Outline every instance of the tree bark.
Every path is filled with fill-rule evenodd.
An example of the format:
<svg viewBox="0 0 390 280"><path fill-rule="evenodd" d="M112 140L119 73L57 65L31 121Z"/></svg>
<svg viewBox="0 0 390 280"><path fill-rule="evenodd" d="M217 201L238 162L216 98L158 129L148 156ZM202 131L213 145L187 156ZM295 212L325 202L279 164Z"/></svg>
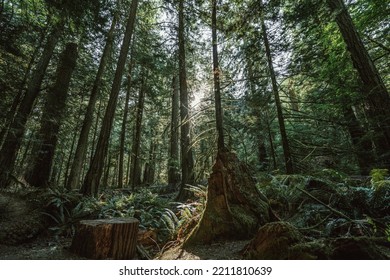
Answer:
<svg viewBox="0 0 390 280"><path fill-rule="evenodd" d="M293 166L293 162L286 130L285 125L283 112L279 94L275 71L274 70L272 56L268 36L267 30L264 19L264 8L261 3L262 9L261 22L263 41L265 48L271 79L272 84L272 88L274 96L278 119L280 132L281 136L284 155L286 171L287 174L292 174L294 171Z"/></svg>
<svg viewBox="0 0 390 280"><path fill-rule="evenodd" d="M380 164L388 168L390 167L390 99L388 91L380 76L378 71L362 41L358 33L346 6L342 0L326 0L330 9L335 15L338 26L352 59L354 67L357 71L364 86L364 90L368 114L371 120L371 123L377 134L375 140L380 157Z"/></svg>
<svg viewBox="0 0 390 280"><path fill-rule="evenodd" d="M267 198L262 195L256 188L256 184L251 175L247 166L238 160L235 154L228 152L219 152L208 182L208 186L207 203L200 222L190 235L185 242L184 247L191 246L195 244L208 244L213 242L232 239L236 240L250 238L260 227L273 219L272 213L269 208Z"/></svg>
<svg viewBox="0 0 390 280"><path fill-rule="evenodd" d="M67 187L68 185L69 173L72 161L74 159L72 156L74 152L75 147L77 138L77 134L74 134L71 141L71 145L69 153L67 159L67 161L64 174L64 180L63 185ZM79 119L81 114L78 115ZM69 188L66 189L70 190Z"/></svg>
<svg viewBox="0 0 390 280"><path fill-rule="evenodd" d="M145 99L145 74L142 74L141 88L140 88L137 105L135 125L134 132L133 144L132 148L131 171L130 179L131 181L131 186L134 191L135 187L141 184L141 178L140 155L141 137L142 127L142 123L144 107Z"/></svg>
<svg viewBox="0 0 390 280"><path fill-rule="evenodd" d="M23 97L24 90L19 90L18 94L15 97L11 106L11 107L7 113L6 117L4 119L4 123L2 128L0 132L0 149L2 146L4 137L8 134L10 126L14 118L14 115Z"/></svg>
<svg viewBox="0 0 390 280"><path fill-rule="evenodd" d="M218 52L217 26L217 0L212 0L212 35L213 57L213 68L214 84L215 106L216 128L218 137L217 141L217 145L218 151L222 151L225 147L224 139L223 122L223 116L221 96L220 81L220 76L221 72L219 67Z"/></svg>
<svg viewBox="0 0 390 280"><path fill-rule="evenodd" d="M105 71L106 67L113 45L115 29L116 24L118 20L118 15L114 14L110 29L107 35L106 42L102 55L99 66L98 71L95 78L83 123L78 141L74 158L68 180L67 181L67 189L76 189L79 187L80 179L80 175L82 171L83 164L85 160L87 152L89 135L93 122L93 115L96 104L101 88L103 75Z"/></svg>
<svg viewBox="0 0 390 280"><path fill-rule="evenodd" d="M5 136L7 135L9 127L13 121L19 105L24 96L26 84L37 55L42 46L45 36L45 32L47 28L45 28L45 30L41 32L41 36L40 36L38 44L35 48L33 53L32 54L23 77L23 79L20 84L18 92L14 99L10 109L9 110L6 115L4 125L0 133L0 148L1 148Z"/></svg>
<svg viewBox="0 0 390 280"><path fill-rule="evenodd" d="M119 259L117 260L134 259L136 252L137 237L139 221L133 218L112 218L114 219L96 220L87 220L81 221L77 229L70 248L71 251L81 256L91 259Z"/></svg>
<svg viewBox="0 0 390 280"><path fill-rule="evenodd" d="M107 154L105 161L105 165L104 163L102 174L103 172L102 178L102 182L101 184L103 188L104 189L108 187L109 176L111 164L112 164L113 155L112 151L108 151Z"/></svg>
<svg viewBox="0 0 390 280"><path fill-rule="evenodd" d="M122 122L120 139L119 156L118 177L118 188L123 188L123 182L125 178L124 173L124 163L125 147L126 131L126 127L128 118L129 108L130 95L131 91L131 86L132 64L132 60L133 54L131 54L131 60L129 64L128 75L128 83L126 95L125 100L125 105ZM132 48L133 50L134 48L134 42Z"/></svg>
<svg viewBox="0 0 390 280"><path fill-rule="evenodd" d="M180 94L180 105L181 135L180 139L181 153L181 165L182 177L179 194L177 198L180 202L185 200L192 195L186 188L188 184L193 184L194 178L194 166L193 151L191 145L191 140L189 100L187 85L186 58L185 42L184 0L179 0L179 26L178 30L179 52L179 72Z"/></svg>
<svg viewBox="0 0 390 280"><path fill-rule="evenodd" d="M264 140L262 135L259 135L258 144L258 158L260 166L260 171L265 171L268 169L269 165L269 160Z"/></svg>
<svg viewBox="0 0 390 280"><path fill-rule="evenodd" d="M30 185L38 187L48 187L50 176L53 164L54 154L58 139L58 135L61 124L63 120L67 97L72 74L75 68L78 55L77 44L73 43L68 43L62 55L56 75L56 81L53 87L49 92L42 117L41 126L39 136L41 139L41 143L33 165L32 172L30 178L26 178Z"/></svg>
<svg viewBox="0 0 390 280"><path fill-rule="evenodd" d="M168 176L168 184L174 186L180 182L179 159L179 135L178 131L179 125L179 91L177 78L178 77L174 76L172 82L172 98L171 125L171 129L170 146L169 153Z"/></svg>
<svg viewBox="0 0 390 280"><path fill-rule="evenodd" d="M275 150L273 136L270 124L269 115L268 109L266 109L266 114L267 118L266 122L267 128L268 137L270 145L270 151L271 153L273 166L274 170L277 170L277 164Z"/></svg>
<svg viewBox="0 0 390 280"><path fill-rule="evenodd" d="M148 160L145 165L144 172L143 180L143 184L148 185L154 184L153 183L155 179L156 163L156 151L157 145L154 139L153 135L150 140L149 156Z"/></svg>
<svg viewBox="0 0 390 280"><path fill-rule="evenodd" d="M121 85L122 77L125 66L131 40L132 37L138 4L139 0L133 0L131 4L130 11L125 33L122 44L111 91L110 96L104 117L97 145L93 159L88 171L82 187L82 193L85 195L96 195L98 192L99 185L103 170L104 162L108 149L108 144L110 136L119 93Z"/></svg>
<svg viewBox="0 0 390 280"><path fill-rule="evenodd" d="M375 165L376 160L374 154L373 146L371 140L367 137L366 133L361 126L353 111L352 107L344 107L344 118L347 122L347 129L350 135L354 150L358 163L360 170L361 175L369 175L370 171Z"/></svg>
<svg viewBox="0 0 390 280"><path fill-rule="evenodd" d="M8 131L0 151L0 188L8 186L10 176L14 170L17 154L20 148L26 128L26 124L33 107L35 101L40 91L41 85L46 71L58 40L62 34L64 22L62 21L54 27L46 42L44 49L29 83L26 93L23 98Z"/></svg>

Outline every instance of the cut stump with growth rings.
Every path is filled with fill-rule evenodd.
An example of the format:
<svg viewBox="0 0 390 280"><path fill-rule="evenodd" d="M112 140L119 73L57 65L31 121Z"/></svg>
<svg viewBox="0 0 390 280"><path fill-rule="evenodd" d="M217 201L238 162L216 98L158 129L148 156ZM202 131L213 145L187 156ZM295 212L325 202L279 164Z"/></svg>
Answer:
<svg viewBox="0 0 390 280"><path fill-rule="evenodd" d="M136 253L137 237L139 221L134 218L114 218L112 219L88 220L81 221L74 236L70 250L75 253L83 257L90 259L133 259Z"/></svg>

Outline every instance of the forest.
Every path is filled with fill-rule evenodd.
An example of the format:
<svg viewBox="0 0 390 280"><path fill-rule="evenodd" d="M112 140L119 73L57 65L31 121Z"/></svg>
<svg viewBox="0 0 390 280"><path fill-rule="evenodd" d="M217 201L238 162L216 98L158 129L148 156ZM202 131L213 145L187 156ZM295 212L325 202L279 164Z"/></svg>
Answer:
<svg viewBox="0 0 390 280"><path fill-rule="evenodd" d="M390 4L381 0L2 0L0 4L0 259L238 259L319 260L348 259L390 259L390 66Z"/></svg>

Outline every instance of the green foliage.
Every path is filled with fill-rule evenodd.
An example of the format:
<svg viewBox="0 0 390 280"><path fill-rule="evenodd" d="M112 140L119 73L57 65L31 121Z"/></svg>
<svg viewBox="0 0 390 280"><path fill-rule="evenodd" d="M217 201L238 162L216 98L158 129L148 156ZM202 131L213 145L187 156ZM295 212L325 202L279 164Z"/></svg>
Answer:
<svg viewBox="0 0 390 280"><path fill-rule="evenodd" d="M385 178L389 175L389 171L386 169L372 169L370 173L373 182L377 182L380 181L385 180Z"/></svg>
<svg viewBox="0 0 390 280"><path fill-rule="evenodd" d="M186 223L201 212L204 208L206 204L206 202L207 188L203 186L190 186L189 185L188 190L192 192L197 199L193 201L186 203L177 203L177 208L179 212L178 216L180 217L180 225L182 225Z"/></svg>
<svg viewBox="0 0 390 280"><path fill-rule="evenodd" d="M348 177L348 175L338 170L333 169L329 169L325 168L326 169L323 169L319 172L315 174L316 176L321 178L325 178L332 181L339 182L344 182Z"/></svg>
<svg viewBox="0 0 390 280"><path fill-rule="evenodd" d="M189 186L188 189L193 193L196 198L194 201L183 203L176 203L176 208L178 211L177 215L179 220L177 230L178 240L186 236L187 236L200 219L202 213L206 205L207 191L207 187L198 185L200 186Z"/></svg>
<svg viewBox="0 0 390 280"><path fill-rule="evenodd" d="M369 225L371 225L373 233L375 234L376 233L378 229L377 230L377 226L376 224L371 217L367 216L366 215L366 220Z"/></svg>
<svg viewBox="0 0 390 280"><path fill-rule="evenodd" d="M364 178L360 180L353 180L349 177L332 170L323 170L322 175L317 177L300 175L280 175L264 177L258 186L259 190L265 194L269 200L270 206L274 212L283 220L287 220L299 228L307 230L315 229L311 234L326 236L378 236L390 238L390 228L387 221L383 223L382 218L388 216L390 201L390 187L389 180L383 180L387 175L387 170L376 170L372 172L374 180L380 184L375 187L370 187L370 182ZM341 216L339 212L346 216Z"/></svg>
<svg viewBox="0 0 390 280"><path fill-rule="evenodd" d="M371 177L371 183L372 187L376 190L378 190L384 186L389 185L390 185L390 180L387 179L388 175L389 177L389 173L388 169L372 169L370 173Z"/></svg>
<svg viewBox="0 0 390 280"><path fill-rule="evenodd" d="M93 215L98 210L98 205L95 199L91 198L82 198L80 194L76 192L72 192L50 188L43 199L46 201L46 210L43 214L49 217L53 225L49 228L56 236L73 236L75 232L77 222Z"/></svg>
<svg viewBox="0 0 390 280"><path fill-rule="evenodd" d="M140 228L145 229L154 229L158 231L160 241L170 238L175 234L177 225L178 225L179 221L174 213L169 208L169 204L167 200L154 193L147 189L141 189L140 191L129 195L120 193L114 194L111 196L104 198L100 205L101 206L99 214L99 218L130 217L136 217L140 222Z"/></svg>
<svg viewBox="0 0 390 280"><path fill-rule="evenodd" d="M387 239L390 243L390 224L388 225L387 226L387 227L385 231L386 237L387 235Z"/></svg>
<svg viewBox="0 0 390 280"><path fill-rule="evenodd" d="M103 194L99 200L92 198L82 198L80 194L56 189L50 189L45 197L46 205L46 210L44 215L48 216L53 224L50 230L56 235L73 236L77 222L83 219L104 218L127 217L133 217L139 220L141 229L153 229L157 231L160 241L162 241L173 238L176 234L178 227L182 223L171 209L168 200L165 199L147 189L143 189L138 192L131 194L126 194L115 192Z"/></svg>

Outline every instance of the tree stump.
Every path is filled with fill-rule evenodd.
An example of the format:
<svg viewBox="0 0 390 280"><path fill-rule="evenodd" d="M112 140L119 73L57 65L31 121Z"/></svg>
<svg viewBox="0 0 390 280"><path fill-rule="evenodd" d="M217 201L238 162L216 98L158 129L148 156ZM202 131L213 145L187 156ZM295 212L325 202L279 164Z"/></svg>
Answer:
<svg viewBox="0 0 390 280"><path fill-rule="evenodd" d="M72 240L71 251L81 256L91 259L132 259L135 255L136 251L137 237L139 221L134 218L112 218L114 219L86 220L81 221Z"/></svg>
<svg viewBox="0 0 390 280"><path fill-rule="evenodd" d="M227 151L221 151L218 155L208 182L208 186L207 203L200 222L185 242L185 247L195 244L207 244L217 240L240 239L244 239L252 237L257 231L259 227L264 225L272 219L267 198L256 189L256 184L251 175L246 165L239 161L235 154Z"/></svg>

